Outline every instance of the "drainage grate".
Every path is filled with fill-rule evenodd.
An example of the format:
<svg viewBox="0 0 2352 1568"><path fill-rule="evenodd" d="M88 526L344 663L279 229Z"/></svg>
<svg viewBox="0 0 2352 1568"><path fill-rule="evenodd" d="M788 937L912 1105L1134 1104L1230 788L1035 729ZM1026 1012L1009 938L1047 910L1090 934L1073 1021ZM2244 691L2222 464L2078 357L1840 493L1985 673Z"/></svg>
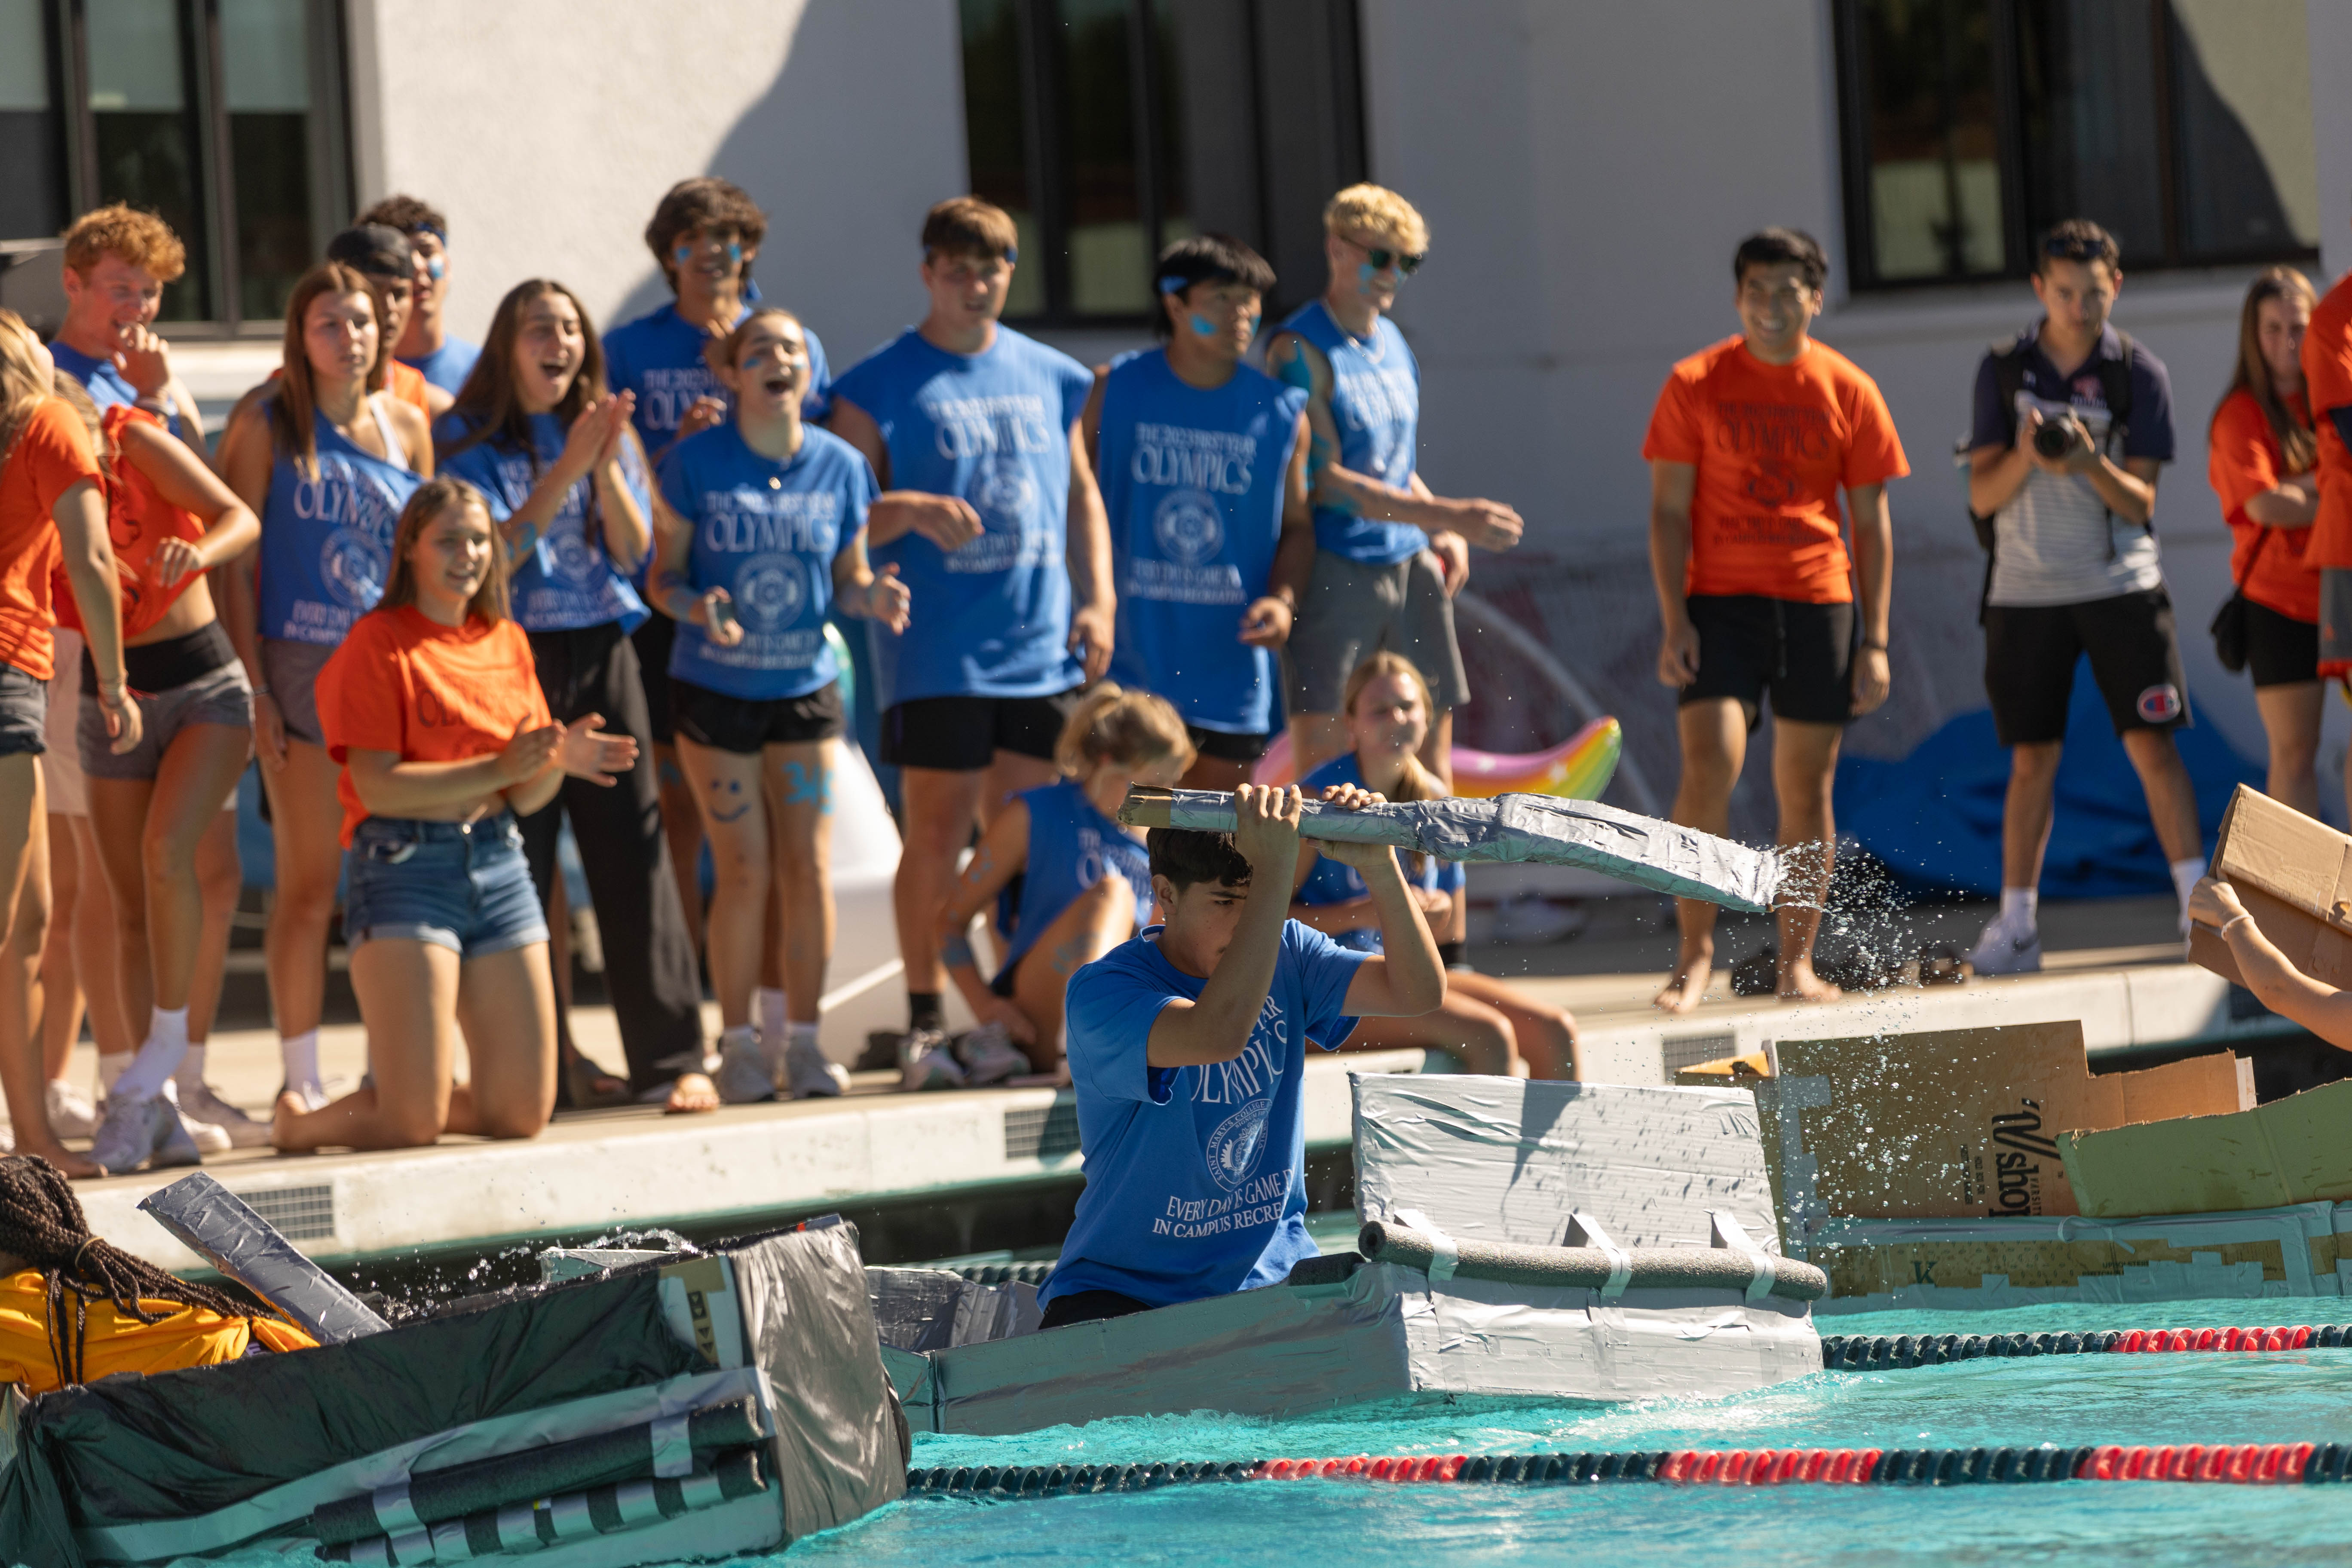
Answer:
<svg viewBox="0 0 2352 1568"><path fill-rule="evenodd" d="M1664 1038L1662 1045L1663 1065L1667 1078L1685 1068L1735 1055L1738 1051L1738 1035L1732 1031Z"/></svg>
<svg viewBox="0 0 2352 1568"><path fill-rule="evenodd" d="M332 1185L321 1184L239 1191L233 1194L290 1241L331 1239L336 1235Z"/></svg>
<svg viewBox="0 0 2352 1568"><path fill-rule="evenodd" d="M1077 1116L1074 1099L1060 1099L1049 1107L1028 1107L1010 1109L1003 1114L1004 1156L1007 1160L1052 1159L1079 1152L1080 1144Z"/></svg>

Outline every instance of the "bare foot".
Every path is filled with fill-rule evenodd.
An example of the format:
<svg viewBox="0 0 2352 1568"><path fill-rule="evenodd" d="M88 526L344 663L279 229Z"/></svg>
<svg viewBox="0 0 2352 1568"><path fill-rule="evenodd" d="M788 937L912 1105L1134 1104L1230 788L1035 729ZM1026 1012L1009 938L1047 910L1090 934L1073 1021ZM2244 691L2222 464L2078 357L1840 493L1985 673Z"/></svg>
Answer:
<svg viewBox="0 0 2352 1568"><path fill-rule="evenodd" d="M699 1072L682 1073L675 1083L664 1109L667 1114L715 1112L719 1107L720 1101L714 1084L709 1077Z"/></svg>
<svg viewBox="0 0 2352 1568"><path fill-rule="evenodd" d="M69 1179L92 1179L105 1176L105 1171L88 1156L68 1152L60 1145L43 1147L21 1143L16 1150L16 1153L37 1155L49 1162Z"/></svg>
<svg viewBox="0 0 2352 1568"><path fill-rule="evenodd" d="M1843 993L1840 987L1821 978L1815 973L1810 959L1800 957L1783 972L1779 982L1778 998L1785 1002L1828 1002L1841 999Z"/></svg>
<svg viewBox="0 0 2352 1568"><path fill-rule="evenodd" d="M280 1152L291 1152L292 1127L296 1120L309 1113L310 1108L303 1094L292 1088L282 1091L275 1103L271 1126L271 1144Z"/></svg>
<svg viewBox="0 0 2352 1568"><path fill-rule="evenodd" d="M1712 949L1679 962L1676 969L1651 1004L1656 1009L1672 1014L1684 1014L1695 1010L1701 1003L1712 975Z"/></svg>

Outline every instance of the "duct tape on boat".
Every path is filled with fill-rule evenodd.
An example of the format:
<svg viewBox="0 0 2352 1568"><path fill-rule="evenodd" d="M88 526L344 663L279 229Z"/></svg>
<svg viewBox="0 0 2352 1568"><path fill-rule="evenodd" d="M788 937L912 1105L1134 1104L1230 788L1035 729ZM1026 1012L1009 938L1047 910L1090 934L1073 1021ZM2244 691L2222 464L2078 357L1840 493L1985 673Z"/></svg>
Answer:
<svg viewBox="0 0 2352 1568"><path fill-rule="evenodd" d="M1456 1274L1460 1260L1459 1247L1452 1237L1417 1209L1400 1209L1395 1212L1396 1218L1402 1223L1427 1236L1433 1243L1432 1254L1425 1271L1429 1279L1435 1282L1451 1280Z"/></svg>

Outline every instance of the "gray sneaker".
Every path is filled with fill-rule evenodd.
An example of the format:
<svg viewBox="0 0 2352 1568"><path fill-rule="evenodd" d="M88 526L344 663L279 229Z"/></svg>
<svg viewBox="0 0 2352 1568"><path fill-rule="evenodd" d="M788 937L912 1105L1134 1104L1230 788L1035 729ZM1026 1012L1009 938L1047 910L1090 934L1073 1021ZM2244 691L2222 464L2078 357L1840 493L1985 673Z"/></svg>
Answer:
<svg viewBox="0 0 2352 1568"><path fill-rule="evenodd" d="M2028 927L2021 933L2016 926L1997 919L1985 928L1969 958L1978 976L1986 977L2037 973L2042 969L2042 949L2037 927Z"/></svg>
<svg viewBox="0 0 2352 1568"><path fill-rule="evenodd" d="M944 1033L935 1029L911 1030L900 1045L901 1090L909 1091L962 1087L967 1078L962 1065L956 1060Z"/></svg>
<svg viewBox="0 0 2352 1568"><path fill-rule="evenodd" d="M1033 1069L1029 1058L1012 1041L1004 1026L992 1020L965 1034L957 1044L956 1051L965 1069L968 1086L977 1087L998 1083L1009 1078L1027 1074Z"/></svg>
<svg viewBox="0 0 2352 1568"><path fill-rule="evenodd" d="M180 1116L177 1107L164 1096L135 1100L120 1095L109 1098L103 1118L94 1136L91 1156L110 1176L128 1173L149 1163L156 1169L201 1164L201 1153Z"/></svg>
<svg viewBox="0 0 2352 1568"><path fill-rule="evenodd" d="M726 1031L721 1037L719 1066L713 1077L721 1102L729 1104L752 1103L775 1099L775 1088L771 1068L759 1047L755 1033L749 1026Z"/></svg>
<svg viewBox="0 0 2352 1568"><path fill-rule="evenodd" d="M785 1085L794 1100L823 1097L839 1097L847 1091L850 1077L844 1067L828 1059L813 1041L796 1040L786 1043L783 1064Z"/></svg>
<svg viewBox="0 0 2352 1568"><path fill-rule="evenodd" d="M95 1131L98 1117L95 1106L70 1083L53 1079L45 1088L45 1106L52 1131L59 1138L90 1137Z"/></svg>
<svg viewBox="0 0 2352 1568"><path fill-rule="evenodd" d="M176 1097L184 1121L192 1124L204 1121L218 1129L225 1137L228 1147L245 1148L267 1146L270 1141L270 1127L223 1100L209 1084L200 1083L177 1089Z"/></svg>

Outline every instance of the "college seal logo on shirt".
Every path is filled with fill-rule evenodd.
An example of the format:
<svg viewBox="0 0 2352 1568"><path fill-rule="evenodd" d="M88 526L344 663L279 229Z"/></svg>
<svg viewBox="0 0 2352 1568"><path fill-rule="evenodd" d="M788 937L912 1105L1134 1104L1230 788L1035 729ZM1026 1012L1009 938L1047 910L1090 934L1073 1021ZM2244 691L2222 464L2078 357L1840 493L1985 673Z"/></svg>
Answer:
<svg viewBox="0 0 2352 1568"><path fill-rule="evenodd" d="M751 556L738 571L730 590L739 616L747 625L764 632L785 627L796 618L806 595L805 585L793 558L771 554Z"/></svg>
<svg viewBox="0 0 2352 1568"><path fill-rule="evenodd" d="M1250 1178L1265 1148L1265 1130L1273 1101L1269 1096L1250 1101L1225 1120L1209 1135L1204 1152L1211 1175L1225 1192L1234 1192Z"/></svg>
<svg viewBox="0 0 2352 1568"><path fill-rule="evenodd" d="M1162 500L1153 516L1153 536L1171 561L1188 566L1202 566L1215 556L1223 542L1223 529L1217 503L1203 491L1188 489L1174 491Z"/></svg>

